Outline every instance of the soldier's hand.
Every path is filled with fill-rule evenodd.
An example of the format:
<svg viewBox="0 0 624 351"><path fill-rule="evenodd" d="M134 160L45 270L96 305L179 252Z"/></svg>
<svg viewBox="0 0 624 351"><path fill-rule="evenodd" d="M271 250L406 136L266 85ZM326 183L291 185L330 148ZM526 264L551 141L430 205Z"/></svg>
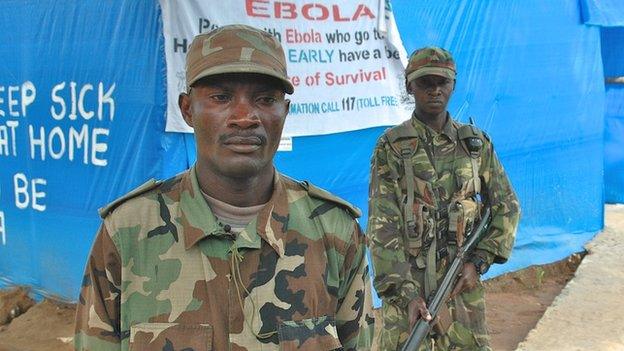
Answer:
<svg viewBox="0 0 624 351"><path fill-rule="evenodd" d="M449 298L453 298L459 294L463 293L464 291L468 291L474 289L477 285L479 279L479 275L474 264L470 262L464 263L461 275L455 287L451 293Z"/></svg>
<svg viewBox="0 0 624 351"><path fill-rule="evenodd" d="M408 314L410 326L410 329L412 329L418 319L422 318L428 322L432 320L432 317L428 309L424 300L420 296L410 302L408 305Z"/></svg>

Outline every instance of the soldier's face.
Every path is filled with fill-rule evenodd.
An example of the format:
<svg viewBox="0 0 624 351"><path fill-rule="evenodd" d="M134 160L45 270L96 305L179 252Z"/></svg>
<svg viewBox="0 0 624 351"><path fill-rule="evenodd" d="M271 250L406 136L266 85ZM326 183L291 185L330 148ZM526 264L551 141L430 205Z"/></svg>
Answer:
<svg viewBox="0 0 624 351"><path fill-rule="evenodd" d="M410 93L415 97L416 109L417 114L431 116L438 115L441 113L446 112L447 106L454 89L454 80L435 75L428 75L417 78L411 81L407 88Z"/></svg>
<svg viewBox="0 0 624 351"><path fill-rule="evenodd" d="M181 94L179 102L185 121L194 128L198 157L198 165L209 169L216 174L232 178L244 178L259 175L262 171L272 172L272 160L278 146L290 102L285 99L283 87L278 80L258 74L226 74L210 77L199 81L192 88L189 94Z"/></svg>

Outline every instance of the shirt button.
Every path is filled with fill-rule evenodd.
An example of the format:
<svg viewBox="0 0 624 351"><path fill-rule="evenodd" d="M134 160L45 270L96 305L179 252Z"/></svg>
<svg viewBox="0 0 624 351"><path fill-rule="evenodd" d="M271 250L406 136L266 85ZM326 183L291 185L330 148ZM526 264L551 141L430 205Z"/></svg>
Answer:
<svg viewBox="0 0 624 351"><path fill-rule="evenodd" d="M231 232L231 226L229 224L225 224L223 227L224 231L227 233Z"/></svg>

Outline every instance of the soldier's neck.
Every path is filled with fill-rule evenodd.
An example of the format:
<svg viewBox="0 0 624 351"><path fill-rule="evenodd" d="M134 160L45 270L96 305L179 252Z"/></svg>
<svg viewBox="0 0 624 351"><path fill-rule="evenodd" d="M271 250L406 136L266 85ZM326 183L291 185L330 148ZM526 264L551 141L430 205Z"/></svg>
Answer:
<svg viewBox="0 0 624 351"><path fill-rule="evenodd" d="M437 114L428 114L420 112L415 112L414 115L417 119L423 123L437 132L441 132L443 129L447 121L447 111Z"/></svg>
<svg viewBox="0 0 624 351"><path fill-rule="evenodd" d="M273 192L273 180L275 171L272 166L266 171L253 176L234 178L218 174L209 168L205 168L198 164L196 165L196 174L199 185L202 191L206 194L214 198L233 206L242 207L248 207L267 203L270 199Z"/></svg>

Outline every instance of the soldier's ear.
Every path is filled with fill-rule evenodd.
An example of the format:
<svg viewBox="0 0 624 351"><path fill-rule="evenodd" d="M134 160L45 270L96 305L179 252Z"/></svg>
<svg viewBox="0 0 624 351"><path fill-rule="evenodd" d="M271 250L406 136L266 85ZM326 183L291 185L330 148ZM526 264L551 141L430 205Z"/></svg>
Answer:
<svg viewBox="0 0 624 351"><path fill-rule="evenodd" d="M191 109L191 99L189 94L185 93L181 93L179 96L178 100L178 104L183 118L186 123L189 127L193 128L193 123Z"/></svg>

